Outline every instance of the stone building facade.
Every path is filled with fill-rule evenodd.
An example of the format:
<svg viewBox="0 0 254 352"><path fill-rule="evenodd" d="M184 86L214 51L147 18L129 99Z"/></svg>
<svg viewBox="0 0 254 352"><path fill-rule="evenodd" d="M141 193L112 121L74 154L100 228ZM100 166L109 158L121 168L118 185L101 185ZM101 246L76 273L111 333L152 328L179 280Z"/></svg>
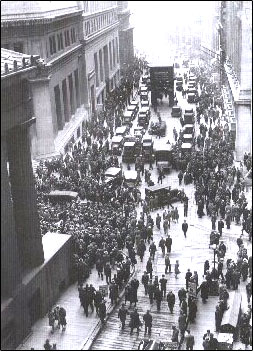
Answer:
<svg viewBox="0 0 254 352"><path fill-rule="evenodd" d="M29 131L35 122L34 113L29 80L40 79L41 75L41 70L36 61L30 61L28 56L2 48L1 53L1 205L1 340L1 346L3 350L14 350L30 331L32 324L40 317L44 315L59 295L60 286L68 285L70 279L69 275L71 255L70 248L70 235L52 234L48 233L42 239L37 206L37 199L31 160L30 141L30 135Z"/></svg>
<svg viewBox="0 0 254 352"><path fill-rule="evenodd" d="M66 152L70 142L74 142L81 135L85 120L89 119L94 112L102 108L107 93L115 88L120 83L120 62L126 62L133 57L133 49L132 30L128 28L128 19L130 15L126 8L126 2L108 1L74 1L70 2L46 1L3 1L1 5L2 14L1 19L1 47L26 54L39 55L45 64L43 78L35 78L30 81L30 86L36 123L30 128L32 158L44 158ZM120 50L120 45L125 48Z"/></svg>
<svg viewBox="0 0 254 352"><path fill-rule="evenodd" d="M225 104L231 127L231 130L235 132L236 160L242 160L245 152L252 152L252 61L252 1L221 1L221 24L220 28L221 64L223 68L223 76L222 78L224 97Z"/></svg>

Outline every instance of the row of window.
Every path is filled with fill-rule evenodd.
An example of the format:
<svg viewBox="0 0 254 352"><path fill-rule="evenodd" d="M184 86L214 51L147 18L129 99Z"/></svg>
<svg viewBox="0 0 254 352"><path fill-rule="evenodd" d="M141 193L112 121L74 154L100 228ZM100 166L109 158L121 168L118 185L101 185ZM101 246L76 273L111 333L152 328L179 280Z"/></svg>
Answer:
<svg viewBox="0 0 254 352"><path fill-rule="evenodd" d="M50 55L52 55L56 53L56 52L64 49L64 47L67 47L76 42L76 34L74 26L69 32L69 30L65 30L64 33L64 38L62 32L55 35L55 34L50 36L49 39L49 45Z"/></svg>
<svg viewBox="0 0 254 352"><path fill-rule="evenodd" d="M116 12L112 11L113 12L108 12L110 13L100 15L95 18L89 20L85 22L85 35L88 36L102 29L103 28L112 24L117 20L117 17Z"/></svg>

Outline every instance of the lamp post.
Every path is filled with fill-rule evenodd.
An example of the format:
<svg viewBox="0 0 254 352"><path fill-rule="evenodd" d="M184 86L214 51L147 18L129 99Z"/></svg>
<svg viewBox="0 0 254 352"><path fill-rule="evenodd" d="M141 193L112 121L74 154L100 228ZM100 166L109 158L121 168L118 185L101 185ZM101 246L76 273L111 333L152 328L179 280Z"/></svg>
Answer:
<svg viewBox="0 0 254 352"><path fill-rule="evenodd" d="M212 281L212 287L210 288L211 290L210 294L213 296L217 296L218 294L218 281L216 277L215 276L215 258L217 246L218 245L214 244L211 246L214 252L214 261L213 259L214 265L214 270L213 268L214 275L214 279Z"/></svg>
<svg viewBox="0 0 254 352"><path fill-rule="evenodd" d="M214 244L213 243L212 248L214 251L214 262L213 260L214 264L214 273L215 271L215 257L217 246L218 245Z"/></svg>

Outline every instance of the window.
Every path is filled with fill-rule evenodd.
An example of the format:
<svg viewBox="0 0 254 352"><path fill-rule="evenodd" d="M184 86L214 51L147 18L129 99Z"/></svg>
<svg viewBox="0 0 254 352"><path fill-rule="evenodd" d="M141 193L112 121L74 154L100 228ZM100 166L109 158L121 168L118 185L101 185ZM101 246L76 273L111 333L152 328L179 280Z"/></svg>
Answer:
<svg viewBox="0 0 254 352"><path fill-rule="evenodd" d="M49 37L50 50L50 54L52 55L56 53L56 44L55 35Z"/></svg>
<svg viewBox="0 0 254 352"><path fill-rule="evenodd" d="M70 41L69 30L67 30L64 32L65 40L65 45L66 47L70 46Z"/></svg>
<svg viewBox="0 0 254 352"><path fill-rule="evenodd" d="M57 118L57 122L58 130L62 130L63 129L62 116L61 107L60 92L59 85L58 85L54 87L55 100L56 114Z"/></svg>
<svg viewBox="0 0 254 352"><path fill-rule="evenodd" d="M14 43L13 45L13 49L16 53L17 52L23 53L23 43L21 42L16 42L18 43Z"/></svg>
<svg viewBox="0 0 254 352"><path fill-rule="evenodd" d="M79 82L78 70L77 68L74 72L75 85L76 97L76 101L77 109L80 105L80 97Z"/></svg>
<svg viewBox="0 0 254 352"><path fill-rule="evenodd" d="M75 28L72 28L71 31L71 43L77 42L76 41L76 37Z"/></svg>
<svg viewBox="0 0 254 352"><path fill-rule="evenodd" d="M58 51L63 50L63 37L62 33L58 34L57 35L58 49Z"/></svg>
<svg viewBox="0 0 254 352"><path fill-rule="evenodd" d="M67 89L66 79L65 78L62 82L62 94L63 98L64 112L65 122L68 122L70 120L68 104Z"/></svg>

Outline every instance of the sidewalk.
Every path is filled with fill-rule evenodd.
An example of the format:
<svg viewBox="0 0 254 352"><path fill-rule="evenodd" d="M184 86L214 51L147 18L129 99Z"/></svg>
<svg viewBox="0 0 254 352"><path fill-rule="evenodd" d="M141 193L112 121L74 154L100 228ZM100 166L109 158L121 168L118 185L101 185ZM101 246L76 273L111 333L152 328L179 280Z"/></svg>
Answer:
<svg viewBox="0 0 254 352"><path fill-rule="evenodd" d="M36 350L44 350L43 346L46 339L49 339L51 344L56 343L57 350L76 350L87 349L85 345L89 347L90 337L96 335L97 330L99 330L101 325L100 320L95 311L91 313L89 308L89 316L86 318L83 308L80 304L78 293L77 282L67 288L58 300L55 305L63 306L66 310L66 315L67 325L65 331L59 330L56 329L52 335L51 328L48 324L48 319L47 315L38 321L32 326L32 330L30 334L16 350L30 350L32 347ZM92 284L97 291L100 285L105 285L106 283L105 276L103 280L99 279L96 269L92 269L90 276L84 283ZM107 313L111 311L111 303L109 298L105 297L107 309ZM116 272L115 271L112 271L112 275Z"/></svg>

